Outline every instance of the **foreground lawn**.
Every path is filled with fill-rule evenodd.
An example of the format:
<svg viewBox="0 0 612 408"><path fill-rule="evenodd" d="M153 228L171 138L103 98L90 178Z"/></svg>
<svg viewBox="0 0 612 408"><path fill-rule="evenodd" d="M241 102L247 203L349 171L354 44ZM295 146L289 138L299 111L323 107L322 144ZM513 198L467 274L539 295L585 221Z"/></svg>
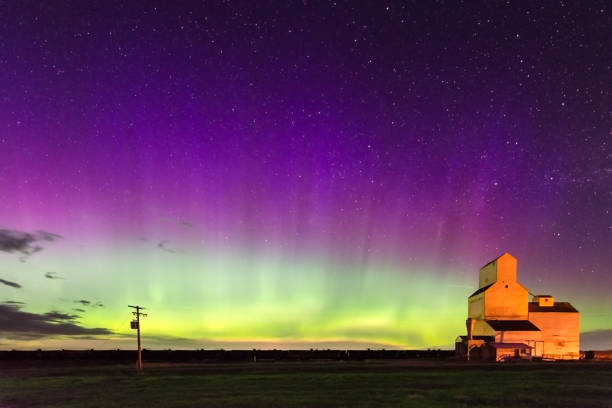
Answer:
<svg viewBox="0 0 612 408"><path fill-rule="evenodd" d="M600 363L542 363L507 365L473 365L449 363L399 361L395 362L315 362L293 363L234 363L202 365L147 365L144 375L136 375L132 367L116 366L49 368L0 368L0 407L229 407L450 407L612 407L612 364Z"/></svg>

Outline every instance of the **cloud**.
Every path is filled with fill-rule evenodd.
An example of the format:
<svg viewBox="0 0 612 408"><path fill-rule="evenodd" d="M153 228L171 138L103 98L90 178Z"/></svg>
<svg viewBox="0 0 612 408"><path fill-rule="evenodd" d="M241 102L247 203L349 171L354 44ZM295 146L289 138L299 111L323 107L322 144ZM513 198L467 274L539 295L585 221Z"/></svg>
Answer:
<svg viewBox="0 0 612 408"><path fill-rule="evenodd" d="M187 221L182 221L180 224L180 226L185 227L183 228L193 229L194 225L191 223Z"/></svg>
<svg viewBox="0 0 612 408"><path fill-rule="evenodd" d="M28 254L36 248L32 245L37 241L33 234L18 231L1 229L0 232L0 251L8 252L10 253L17 252Z"/></svg>
<svg viewBox="0 0 612 408"><path fill-rule="evenodd" d="M3 304L10 305L23 305L26 303L24 302L18 301L6 300L8 301L3 302Z"/></svg>
<svg viewBox="0 0 612 408"><path fill-rule="evenodd" d="M50 311L52 312L48 312L43 315L45 317L50 321L57 322L67 321L71 321L75 320L81 316L75 315L71 315L64 313L56 311Z"/></svg>
<svg viewBox="0 0 612 408"><path fill-rule="evenodd" d="M66 279L60 276L55 272L46 272L44 276L49 279Z"/></svg>
<svg viewBox="0 0 612 408"><path fill-rule="evenodd" d="M24 312L20 310L21 306L12 304L0 304L0 335L9 338L17 339L36 338L58 335L109 335L113 332L105 328L88 328L78 325L73 321L79 316L53 311L44 314L40 314Z"/></svg>
<svg viewBox="0 0 612 408"><path fill-rule="evenodd" d="M83 299L79 299L81 300L75 300L74 303L78 303L84 306L95 307L101 308L104 307L104 304L100 301L95 302L95 303L89 300Z"/></svg>
<svg viewBox="0 0 612 408"><path fill-rule="evenodd" d="M183 251L179 249L174 249L170 248L166 245L168 241L166 240L162 240L164 241L159 242L157 246L161 249L167 252L172 253L182 253Z"/></svg>
<svg viewBox="0 0 612 408"><path fill-rule="evenodd" d="M598 330L580 333L580 348L583 350L612 350L612 329L601 329L603 330Z"/></svg>
<svg viewBox="0 0 612 408"><path fill-rule="evenodd" d="M187 229L192 229L194 228L194 224L186 220L181 220L180 218L166 217L162 217L159 219L163 222L174 224Z"/></svg>
<svg viewBox="0 0 612 408"><path fill-rule="evenodd" d="M50 241L54 241L58 239L63 238L60 235L49 232L48 231L38 230L36 233L39 239L39 240Z"/></svg>
<svg viewBox="0 0 612 408"><path fill-rule="evenodd" d="M83 313L87 312L86 311L86 310L79 308L73 308L72 310Z"/></svg>
<svg viewBox="0 0 612 408"><path fill-rule="evenodd" d="M62 237L60 235L45 231L39 230L33 233L29 233L21 231L14 230L0 229L0 251L10 253L19 253L23 255L19 258L23 263L28 256L40 251L44 248L39 243L54 241Z"/></svg>
<svg viewBox="0 0 612 408"><path fill-rule="evenodd" d="M22 287L21 285L15 282L5 280L0 278L0 283L14 288L21 289Z"/></svg>

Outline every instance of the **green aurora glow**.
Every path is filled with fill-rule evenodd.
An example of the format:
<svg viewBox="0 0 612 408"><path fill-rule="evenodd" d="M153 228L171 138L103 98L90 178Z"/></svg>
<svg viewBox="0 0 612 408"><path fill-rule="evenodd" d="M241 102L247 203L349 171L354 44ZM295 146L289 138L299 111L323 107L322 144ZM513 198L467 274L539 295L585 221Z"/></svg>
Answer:
<svg viewBox="0 0 612 408"><path fill-rule="evenodd" d="M146 244L141 243L122 249L113 249L113 256L86 248L75 251L66 245L23 263L2 255L23 284L22 296L29 312L44 313L50 310L69 311L76 307L86 310L79 319L79 324L86 327L103 327L114 331L112 335L57 341L18 341L21 348L52 347L55 343L77 347L130 347L133 333L129 328L130 313L127 304L146 305L149 316L142 322L144 342L150 347L199 348L235 347L246 348L306 348L323 346L408 348L449 347L457 334L465 332L466 299L476 285L477 271L464 271L440 278L442 273L422 267L403 268L380 262L363 267L353 264L313 259L305 260L286 259L279 253L259 257L247 252L216 251L207 253L188 251L178 254L146 249ZM605 316L591 315L587 312L582 323L583 330L605 329ZM61 278L40 286L41 270L63 270ZM80 299L103 302L104 307L74 303ZM587 301L577 304L593 310L594 305ZM16 345L5 341L6 346Z"/></svg>

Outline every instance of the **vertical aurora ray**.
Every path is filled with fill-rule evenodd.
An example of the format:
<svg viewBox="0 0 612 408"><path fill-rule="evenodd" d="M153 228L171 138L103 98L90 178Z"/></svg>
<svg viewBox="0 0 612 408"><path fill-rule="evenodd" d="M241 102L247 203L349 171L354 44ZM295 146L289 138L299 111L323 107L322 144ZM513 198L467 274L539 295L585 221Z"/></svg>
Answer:
<svg viewBox="0 0 612 408"><path fill-rule="evenodd" d="M192 343L207 346L235 342L303 343L305 347L326 342L376 344L399 347L421 347L434 344L445 344L447 334L439 328L460 326L462 310L451 311L447 305L463 301L463 294L456 288L466 283L449 280L442 285L428 277L428 272L418 268L408 272L383 264L364 267L353 264L330 264L314 258L288 263L280 254L263 257L247 253L183 253L178 261L176 254L147 249L143 252L144 242L133 247L113 252L113 258L86 248L68 257L59 252L36 261L53 268L64 270L63 280L53 291L37 290L36 283L39 277L32 274L32 280L23 280L24 286L34 287L32 295L39 301L30 303L31 311L42 312L47 308L65 309L75 306L69 303L82 298L96 300L105 298L105 307L89 309L83 323L91 327L106 327L120 334L129 334L124 304L133 300L146 305L152 317L145 322L148 337L174 337L192 339ZM433 320L422 316L436 316ZM112 277L105 271L113 271Z"/></svg>
<svg viewBox="0 0 612 408"><path fill-rule="evenodd" d="M85 338L80 344L94 347L124 344L123 336L130 336L125 305L134 301L147 305L151 317L143 323L147 328L145 338L153 344L169 347L217 347L257 345L261 347L316 347L323 344L411 348L445 346L463 329L466 297L474 288L475 272L465 269L440 280L434 271L424 266L400 266L382 262L365 265L335 262L313 256L307 258L287 260L281 251L269 252L266 256L250 251L208 251L194 247L179 253L161 252L152 242L134 241L128 246L82 245L78 251L64 243L26 263L5 259L21 278L24 288L23 299L28 301L28 311L43 313L49 310L69 310L77 307L88 311L80 321L85 326L110 328L116 335L101 336L98 343ZM583 325L592 330L605 328L606 317L594 318L588 313L595 305L585 299L578 299L587 312ZM40 285L40 275L32 270L63 270L62 279L45 286ZM104 307L83 306L74 302L80 299L104 302ZM31 347L39 346L36 340Z"/></svg>

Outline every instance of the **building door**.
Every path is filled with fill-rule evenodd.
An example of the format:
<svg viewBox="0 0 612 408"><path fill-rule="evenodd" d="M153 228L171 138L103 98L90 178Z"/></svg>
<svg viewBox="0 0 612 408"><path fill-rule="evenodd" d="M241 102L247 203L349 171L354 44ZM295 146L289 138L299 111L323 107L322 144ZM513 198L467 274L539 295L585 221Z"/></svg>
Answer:
<svg viewBox="0 0 612 408"><path fill-rule="evenodd" d="M542 357L543 353L544 343L543 341L536 341L535 344L534 356L538 357Z"/></svg>

